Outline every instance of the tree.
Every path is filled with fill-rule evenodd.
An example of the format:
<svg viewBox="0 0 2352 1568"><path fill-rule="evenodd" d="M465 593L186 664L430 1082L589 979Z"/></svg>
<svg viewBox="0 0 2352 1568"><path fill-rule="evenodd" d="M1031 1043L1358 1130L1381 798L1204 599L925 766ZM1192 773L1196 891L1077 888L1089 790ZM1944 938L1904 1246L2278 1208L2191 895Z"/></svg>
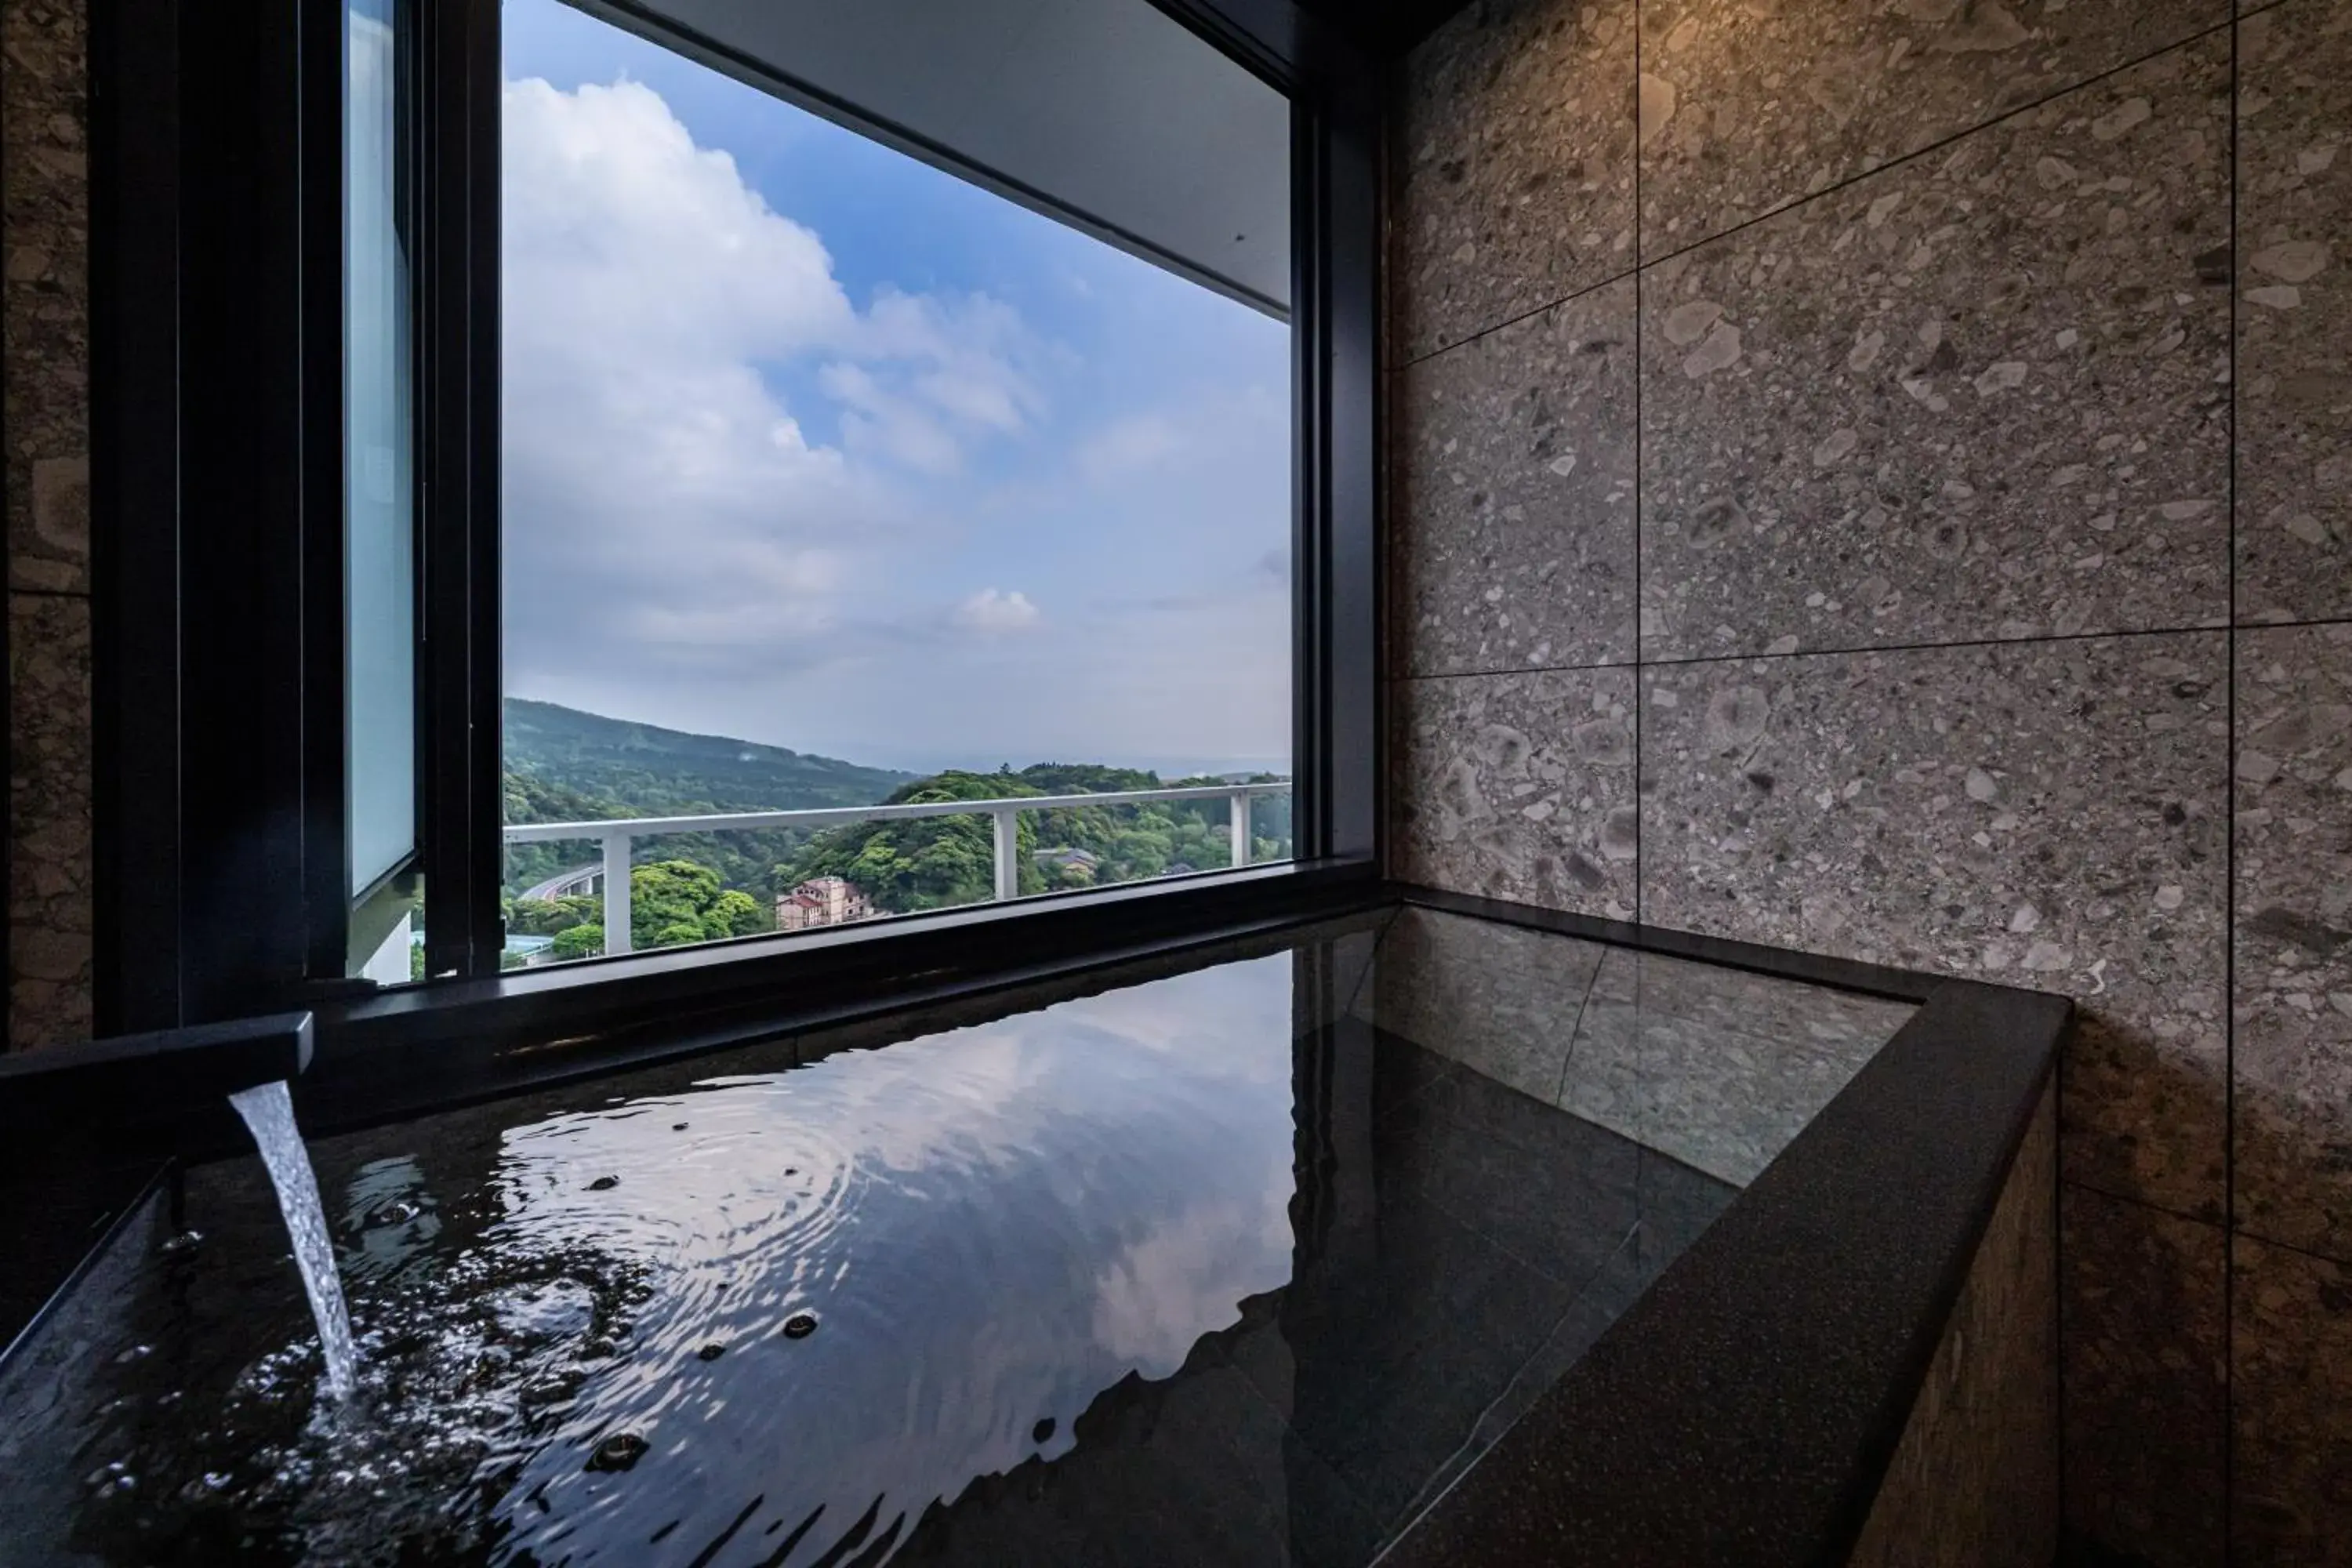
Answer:
<svg viewBox="0 0 2352 1568"><path fill-rule="evenodd" d="M824 831L787 830L668 835L657 841L666 858L633 868L631 945L646 949L769 932L776 894L817 877L840 876L886 911L905 912L985 902L997 886L993 826L985 813L858 824ZM1118 884L1185 868L1223 868L1231 857L1230 800L1212 798L1139 805L1080 804L1020 813L1014 873L1020 893ZM661 814L691 816L732 805L698 792L719 788L716 773L672 774L622 737L598 764L594 794L565 764L569 751L542 747L546 767L518 767L507 774L508 821L582 821ZM898 784L886 804L1077 796L1225 784L1213 776L1162 780L1156 773L1087 763L1047 763L986 773L951 771ZM510 932L554 937L581 927L602 929L602 898L580 896L553 900L512 899L506 910ZM516 845L509 853L507 885L510 894L566 868L587 865L590 844ZM1290 852L1292 804L1286 795L1268 795L1250 802L1251 859L1265 862ZM776 766L836 765L769 749L760 752L761 778ZM616 721L573 714L567 720L628 730ZM1092 863L1063 854L1041 863L1038 853L1084 850ZM697 762L724 770L734 764L714 755ZM708 738L673 737L700 746Z"/></svg>
<svg viewBox="0 0 2352 1568"><path fill-rule="evenodd" d="M1178 866L1204 869L1227 866L1231 857L1230 802L1223 797L1139 805L1076 805L1021 814L1018 878L1022 893L1126 882L1166 874ZM994 893L992 827L984 816L857 825L816 834L802 855L776 865L772 880L781 889L823 875L839 875L860 888L882 909L901 912L985 901ZM1079 795L1223 784L1220 777L1190 777L1164 781L1155 773L1096 764L1051 763L990 773L946 773L900 788L891 802ZM1252 860L1275 859L1290 851L1290 804L1286 795L1266 795L1251 801ZM1035 860L1038 850L1085 849L1097 859L1093 868ZM1262 773L1253 783L1278 782Z"/></svg>
<svg viewBox="0 0 2352 1568"><path fill-rule="evenodd" d="M721 893L703 918L702 923L712 937L752 935L775 929L772 910L747 893L735 889Z"/></svg>
<svg viewBox="0 0 2352 1568"><path fill-rule="evenodd" d="M602 955L604 948L604 930L601 924L584 924L569 928L556 935L549 950L552 957L559 962Z"/></svg>
<svg viewBox="0 0 2352 1568"><path fill-rule="evenodd" d="M651 816L692 816L748 809L784 809L796 802L770 799L734 800L703 798L680 788L679 781L651 774L633 780L626 798L565 787L531 773L509 771L505 775L505 821L509 824L562 821L585 823ZM667 835L658 841L667 858L689 859L719 870L723 883L772 895L774 889L761 886L767 869L799 851L809 837L807 829L782 828L752 831ZM512 897L556 874L595 863L601 852L593 837L579 840L508 845L504 852L504 889ZM862 804L870 794L848 801L801 801L802 805Z"/></svg>
<svg viewBox="0 0 2352 1568"><path fill-rule="evenodd" d="M631 932L635 947L648 948L704 940L702 917L719 900L721 890L721 874L714 868L683 858L634 867L631 879ZM665 942L663 933L689 926L695 933Z"/></svg>
<svg viewBox="0 0 2352 1568"><path fill-rule="evenodd" d="M994 889L993 825L985 814L856 824L818 834L802 856L777 868L776 881L784 887L825 875L841 876L872 898L881 909L901 912L956 906L986 900ZM895 791L887 805L1034 796L1040 791L1015 775L948 772ZM1033 858L1038 842L1034 814L1024 814L1018 826L1018 881L1022 893L1043 891L1046 884Z"/></svg>
<svg viewBox="0 0 2352 1568"><path fill-rule="evenodd" d="M506 929L511 934L554 936L577 925L602 922L602 899L594 896L577 895L557 900L514 899L507 904Z"/></svg>

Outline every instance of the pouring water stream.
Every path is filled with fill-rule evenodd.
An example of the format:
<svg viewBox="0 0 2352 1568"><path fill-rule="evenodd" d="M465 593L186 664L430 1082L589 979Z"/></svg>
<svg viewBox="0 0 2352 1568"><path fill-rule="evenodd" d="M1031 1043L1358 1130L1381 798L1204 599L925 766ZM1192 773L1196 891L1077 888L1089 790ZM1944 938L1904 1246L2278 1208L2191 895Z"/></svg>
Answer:
<svg viewBox="0 0 2352 1568"><path fill-rule="evenodd" d="M329 1394L338 1401L349 1396L354 1385L356 1354L336 1267L333 1247L309 1156L295 1121L289 1085L283 1080L258 1085L227 1096L231 1104L251 1131L276 1192L320 1338Z"/></svg>

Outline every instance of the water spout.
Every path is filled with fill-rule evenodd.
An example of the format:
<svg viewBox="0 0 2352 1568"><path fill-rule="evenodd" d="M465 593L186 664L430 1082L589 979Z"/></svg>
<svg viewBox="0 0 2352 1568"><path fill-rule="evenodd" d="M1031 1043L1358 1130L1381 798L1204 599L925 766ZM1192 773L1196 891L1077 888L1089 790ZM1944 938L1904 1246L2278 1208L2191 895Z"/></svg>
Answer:
<svg viewBox="0 0 2352 1568"><path fill-rule="evenodd" d="M274 1185L321 1342L328 1390L337 1401L348 1397L354 1385L356 1353L335 1263L332 1244L308 1152L296 1124L288 1083L276 1080L230 1094L228 1099L251 1132Z"/></svg>

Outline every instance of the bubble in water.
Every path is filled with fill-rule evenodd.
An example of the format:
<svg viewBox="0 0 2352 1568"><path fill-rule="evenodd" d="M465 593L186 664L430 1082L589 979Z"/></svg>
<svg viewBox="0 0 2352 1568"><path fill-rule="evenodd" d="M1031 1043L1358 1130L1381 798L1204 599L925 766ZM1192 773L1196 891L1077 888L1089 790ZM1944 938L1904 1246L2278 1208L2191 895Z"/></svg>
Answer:
<svg viewBox="0 0 2352 1568"><path fill-rule="evenodd" d="M619 1184L619 1177L608 1174L595 1179L588 1184L588 1190L599 1192L612 1190Z"/></svg>
<svg viewBox="0 0 2352 1568"><path fill-rule="evenodd" d="M566 1276L538 1282L520 1284L497 1290L486 1298L498 1329L506 1335L534 1340L551 1340L586 1333L593 1326L596 1310L594 1292L588 1285Z"/></svg>
<svg viewBox="0 0 2352 1568"><path fill-rule="evenodd" d="M525 1406L541 1406L552 1405L569 1398L577 1391L573 1381L558 1378L544 1378L537 1382L527 1384L520 1390L520 1398Z"/></svg>
<svg viewBox="0 0 2352 1568"><path fill-rule="evenodd" d="M724 1353L725 1348L721 1343L709 1343L702 1346L697 1352L698 1360L707 1363L716 1361Z"/></svg>
<svg viewBox="0 0 2352 1568"><path fill-rule="evenodd" d="M818 1320L814 1314L804 1311L792 1314L783 1323L782 1331L787 1338L794 1340L804 1339L814 1332L818 1325Z"/></svg>
<svg viewBox="0 0 2352 1568"><path fill-rule="evenodd" d="M1033 1440L1035 1444L1042 1445L1049 1441L1055 1433L1056 1424L1055 1418L1047 1417L1038 1421L1033 1429Z"/></svg>
<svg viewBox="0 0 2352 1568"><path fill-rule="evenodd" d="M632 1468L649 1448L648 1441L635 1433L623 1432L608 1436L599 1443L585 1467L590 1471L620 1472Z"/></svg>
<svg viewBox="0 0 2352 1568"><path fill-rule="evenodd" d="M161 1250L167 1255L182 1255L192 1251L203 1243L203 1233L191 1227L168 1237L162 1245Z"/></svg>
<svg viewBox="0 0 2352 1568"><path fill-rule="evenodd" d="M379 1210L373 1217L373 1223L383 1226L404 1225L415 1219L423 1212L420 1205L406 1200L394 1200Z"/></svg>

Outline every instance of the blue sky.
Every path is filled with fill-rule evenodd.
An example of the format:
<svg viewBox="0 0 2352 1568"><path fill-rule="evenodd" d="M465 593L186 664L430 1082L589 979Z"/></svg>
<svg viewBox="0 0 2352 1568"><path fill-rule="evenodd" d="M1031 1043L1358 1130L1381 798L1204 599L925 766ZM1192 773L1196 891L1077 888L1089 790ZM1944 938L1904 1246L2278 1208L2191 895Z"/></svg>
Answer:
<svg viewBox="0 0 2352 1568"><path fill-rule="evenodd" d="M630 718L906 768L1079 759L1184 770L1288 765L1288 331L1262 314L557 3L507 0L506 583L509 690Z"/></svg>

